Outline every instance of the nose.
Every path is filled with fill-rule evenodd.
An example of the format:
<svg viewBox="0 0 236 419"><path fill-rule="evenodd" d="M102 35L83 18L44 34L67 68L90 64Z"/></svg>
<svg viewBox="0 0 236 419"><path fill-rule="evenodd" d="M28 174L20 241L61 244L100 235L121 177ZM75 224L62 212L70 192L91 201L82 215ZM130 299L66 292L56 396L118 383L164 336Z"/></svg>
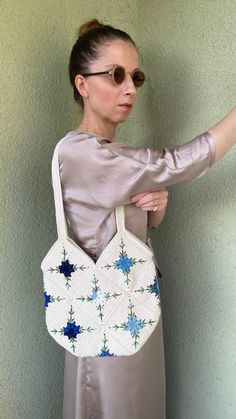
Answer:
<svg viewBox="0 0 236 419"><path fill-rule="evenodd" d="M137 90L135 86L132 78L131 75L127 75L124 81L124 90L126 95L129 95L134 96L136 94Z"/></svg>

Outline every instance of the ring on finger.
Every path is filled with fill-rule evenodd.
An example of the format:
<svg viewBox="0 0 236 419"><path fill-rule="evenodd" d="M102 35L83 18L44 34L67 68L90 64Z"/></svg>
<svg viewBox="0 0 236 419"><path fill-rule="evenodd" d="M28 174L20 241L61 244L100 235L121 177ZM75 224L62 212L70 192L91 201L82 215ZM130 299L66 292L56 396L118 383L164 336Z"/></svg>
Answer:
<svg viewBox="0 0 236 419"><path fill-rule="evenodd" d="M156 212L157 208L157 205L156 205L153 210L153 212Z"/></svg>

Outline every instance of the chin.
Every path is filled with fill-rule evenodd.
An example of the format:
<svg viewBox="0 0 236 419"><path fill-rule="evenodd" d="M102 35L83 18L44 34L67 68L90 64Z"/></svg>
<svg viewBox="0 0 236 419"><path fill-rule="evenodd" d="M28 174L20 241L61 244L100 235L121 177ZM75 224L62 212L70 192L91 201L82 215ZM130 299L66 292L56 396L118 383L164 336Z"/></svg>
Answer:
<svg viewBox="0 0 236 419"><path fill-rule="evenodd" d="M124 116L117 118L118 119L114 122L117 123L121 123L125 122L128 116L129 115L124 115Z"/></svg>

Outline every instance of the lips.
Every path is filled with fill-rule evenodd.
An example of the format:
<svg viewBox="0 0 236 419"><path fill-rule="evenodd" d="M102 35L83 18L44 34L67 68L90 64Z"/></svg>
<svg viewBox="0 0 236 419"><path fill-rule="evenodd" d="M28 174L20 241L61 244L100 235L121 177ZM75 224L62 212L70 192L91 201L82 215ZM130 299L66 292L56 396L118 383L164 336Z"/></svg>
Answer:
<svg viewBox="0 0 236 419"><path fill-rule="evenodd" d="M123 107L121 108L129 110L132 108L132 105L128 103L122 103L124 104L120 104L119 107Z"/></svg>

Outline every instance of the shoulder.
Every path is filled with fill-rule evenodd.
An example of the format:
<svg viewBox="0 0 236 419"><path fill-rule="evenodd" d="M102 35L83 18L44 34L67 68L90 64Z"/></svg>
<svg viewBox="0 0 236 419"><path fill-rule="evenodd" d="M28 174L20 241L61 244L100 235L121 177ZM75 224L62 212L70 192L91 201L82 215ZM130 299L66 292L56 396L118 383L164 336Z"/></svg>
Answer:
<svg viewBox="0 0 236 419"><path fill-rule="evenodd" d="M90 142L90 145L96 142L96 138L86 133L74 131L69 131L59 142L59 157L61 160L69 158L72 159L79 155L85 147L87 150Z"/></svg>
<svg viewBox="0 0 236 419"><path fill-rule="evenodd" d="M64 160L77 161L81 158L91 159L94 161L97 157L101 162L101 159L107 162L109 161L113 164L116 162L127 162L127 164L146 164L150 150L143 147L132 147L125 143L120 141L113 142L109 139L82 132L71 131L61 140L61 144L59 150L59 155L60 161Z"/></svg>

